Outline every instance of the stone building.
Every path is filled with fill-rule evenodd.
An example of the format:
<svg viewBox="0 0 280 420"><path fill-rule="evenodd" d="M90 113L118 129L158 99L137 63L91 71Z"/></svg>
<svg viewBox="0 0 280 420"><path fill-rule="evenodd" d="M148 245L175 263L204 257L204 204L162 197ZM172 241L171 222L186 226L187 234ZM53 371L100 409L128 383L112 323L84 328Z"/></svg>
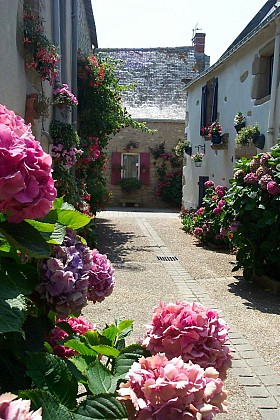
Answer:
<svg viewBox="0 0 280 420"><path fill-rule="evenodd" d="M135 203L140 206L149 207L167 207L167 204L154 195L158 180L156 170L150 149L156 147L164 142L166 152L170 153L179 140L184 140L186 96L184 89L186 83L196 77L210 65L210 57L205 54L205 33L195 33L192 46L169 48L112 49L97 49L97 53L108 55L119 62L116 73L121 85L134 85L134 89L125 92L122 99L125 107L134 119L147 123L148 128L156 131L151 135L130 128L126 128L112 138L107 147L107 151L109 160L106 174L109 188L112 192L112 205L123 205ZM129 195L123 192L119 184L120 179L131 176L139 178L142 185L141 189Z"/></svg>

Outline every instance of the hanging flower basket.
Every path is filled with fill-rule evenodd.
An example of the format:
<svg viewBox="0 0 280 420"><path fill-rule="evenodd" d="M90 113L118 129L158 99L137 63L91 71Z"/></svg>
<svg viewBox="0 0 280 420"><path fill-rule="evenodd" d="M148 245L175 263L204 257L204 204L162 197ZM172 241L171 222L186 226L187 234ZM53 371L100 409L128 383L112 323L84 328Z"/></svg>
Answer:
<svg viewBox="0 0 280 420"><path fill-rule="evenodd" d="M202 161L195 161L194 163L196 167L201 167L202 165Z"/></svg>
<svg viewBox="0 0 280 420"><path fill-rule="evenodd" d="M212 135L211 140L212 144L220 144L222 141L221 136L219 135Z"/></svg>
<svg viewBox="0 0 280 420"><path fill-rule="evenodd" d="M234 125L234 127L237 133L239 133L242 128L246 126L246 122L244 121L240 123Z"/></svg>

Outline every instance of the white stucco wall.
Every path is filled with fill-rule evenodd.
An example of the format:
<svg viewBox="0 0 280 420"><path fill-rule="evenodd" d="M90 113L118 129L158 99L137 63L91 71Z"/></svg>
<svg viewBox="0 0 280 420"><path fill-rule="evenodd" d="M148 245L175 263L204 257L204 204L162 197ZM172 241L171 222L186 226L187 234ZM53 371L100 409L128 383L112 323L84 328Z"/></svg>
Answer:
<svg viewBox="0 0 280 420"><path fill-rule="evenodd" d="M257 53L274 38L275 30L275 25L270 25L245 45L237 50L227 59L211 71L188 87L186 132L192 146L192 154L199 150L194 146L205 145L205 155L201 168L196 168L190 157L186 155L186 164L183 170L185 182L183 189L183 206L187 208L196 208L198 204L198 184L199 176L207 176L218 185L227 185L233 173L233 168L237 159L242 153L236 150L235 142L236 133L233 122L235 114L240 110L246 117L246 125L260 124L261 134L265 134L266 140L264 151L270 148L267 134L270 100L258 105L251 97L253 83L252 64ZM228 150L211 150L211 141L206 141L199 135L200 125L202 86L214 77L218 79L218 118L224 133L229 133ZM274 138L280 137L279 132L280 111L279 92L278 86L276 96L277 100L274 124ZM262 150L252 147L249 151L251 156ZM248 71L248 77L243 77Z"/></svg>

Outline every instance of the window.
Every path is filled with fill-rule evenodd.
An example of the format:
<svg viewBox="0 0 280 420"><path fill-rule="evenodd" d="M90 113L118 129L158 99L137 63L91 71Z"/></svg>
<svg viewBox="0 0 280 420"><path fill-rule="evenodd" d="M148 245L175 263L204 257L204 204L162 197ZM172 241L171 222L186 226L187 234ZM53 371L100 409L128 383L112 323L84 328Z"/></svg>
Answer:
<svg viewBox="0 0 280 420"><path fill-rule="evenodd" d="M252 73L254 77L252 92L252 99L256 99L256 104L259 104L269 99L271 92L272 76L273 72L274 50L274 42L270 42L267 46L260 50L258 55L256 56L252 66Z"/></svg>
<svg viewBox="0 0 280 420"><path fill-rule="evenodd" d="M203 131L202 130L205 126L209 125L217 119L217 110L218 88L218 78L214 78L208 81L206 85L202 87L201 111L200 134L203 135Z"/></svg>
<svg viewBox="0 0 280 420"><path fill-rule="evenodd" d="M129 153L125 154L122 154L122 178L130 178L132 177L139 178L139 154Z"/></svg>

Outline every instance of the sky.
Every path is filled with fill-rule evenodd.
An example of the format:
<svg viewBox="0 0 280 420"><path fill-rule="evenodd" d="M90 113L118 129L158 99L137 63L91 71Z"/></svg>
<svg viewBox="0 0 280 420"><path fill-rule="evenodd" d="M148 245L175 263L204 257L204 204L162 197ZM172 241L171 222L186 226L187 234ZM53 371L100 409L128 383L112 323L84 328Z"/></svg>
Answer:
<svg viewBox="0 0 280 420"><path fill-rule="evenodd" d="M266 0L92 0L92 4L97 33L98 44L99 48L136 48L192 46L193 31L205 32L205 53L210 56L210 65L214 64L223 53L266 2Z"/></svg>

